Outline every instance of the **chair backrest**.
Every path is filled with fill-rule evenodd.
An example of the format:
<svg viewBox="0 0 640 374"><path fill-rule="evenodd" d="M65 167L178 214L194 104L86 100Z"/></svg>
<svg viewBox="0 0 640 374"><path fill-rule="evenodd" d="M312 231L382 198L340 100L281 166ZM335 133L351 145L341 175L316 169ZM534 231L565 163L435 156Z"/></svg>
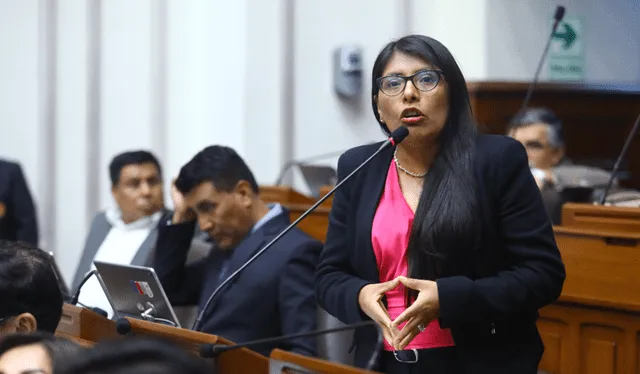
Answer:
<svg viewBox="0 0 640 374"><path fill-rule="evenodd" d="M607 195L606 199L605 204L614 206L627 207L640 207L640 191L630 190L623 191L615 191Z"/></svg>
<svg viewBox="0 0 640 374"><path fill-rule="evenodd" d="M554 168L553 172L557 180L557 184L561 187L575 187L579 186L584 187L590 187L596 189L606 187L611 176L611 173L602 169L594 167L579 165L562 165ZM617 180L614 180L614 185L617 185Z"/></svg>
<svg viewBox="0 0 640 374"><path fill-rule="evenodd" d="M197 317L198 311L198 305L185 305L183 306L174 306L173 308L177 318L183 328L190 329L193 325Z"/></svg>
<svg viewBox="0 0 640 374"><path fill-rule="evenodd" d="M187 265L197 262L207 257L212 249L212 243L207 240L208 235L197 228L189 250L186 262ZM191 328L196 320L198 312L198 305L185 305L183 306L174 306L173 308L177 318L182 326L185 328Z"/></svg>
<svg viewBox="0 0 640 374"><path fill-rule="evenodd" d="M322 335L318 337L318 356L322 359L338 363L349 365L353 365L353 353L349 353L349 349L352 344L354 331L344 331ZM320 307L318 309L318 329L328 329L340 327L346 325Z"/></svg>
<svg viewBox="0 0 640 374"><path fill-rule="evenodd" d="M197 231L192 240L190 246L187 257L186 264L187 265L197 262L207 257L211 251L213 247L213 243L207 239L206 233L199 232Z"/></svg>

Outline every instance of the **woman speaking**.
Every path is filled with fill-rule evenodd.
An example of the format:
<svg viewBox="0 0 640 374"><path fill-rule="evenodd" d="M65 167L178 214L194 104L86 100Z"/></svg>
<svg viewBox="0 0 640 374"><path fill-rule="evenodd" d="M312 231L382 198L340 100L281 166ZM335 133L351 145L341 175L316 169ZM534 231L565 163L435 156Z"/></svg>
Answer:
<svg viewBox="0 0 640 374"><path fill-rule="evenodd" d="M565 276L564 268L538 187L530 171L524 146L505 136L479 135L472 114L465 80L451 53L438 41L425 36L411 35L390 43L378 55L372 71L372 102L374 115L383 131L388 134L401 126L409 128L408 137L397 146L381 153L335 192L325 245L317 271L316 290L319 305L346 324L373 319L385 337L376 369L388 373L535 373L544 349L536 325L538 309L556 300L560 294ZM376 328L363 328L356 331L354 338L356 366L364 366L378 346ZM341 180L377 150L380 145L367 145L349 150L339 158L338 175Z"/></svg>

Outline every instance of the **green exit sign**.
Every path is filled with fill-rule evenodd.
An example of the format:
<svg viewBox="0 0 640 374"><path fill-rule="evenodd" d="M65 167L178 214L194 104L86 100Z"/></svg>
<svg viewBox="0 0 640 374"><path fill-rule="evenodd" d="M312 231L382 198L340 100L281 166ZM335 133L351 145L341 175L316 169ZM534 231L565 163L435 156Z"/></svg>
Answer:
<svg viewBox="0 0 640 374"><path fill-rule="evenodd" d="M553 36L549 50L548 69L548 76L550 80L581 81L584 79L585 55L585 37L584 24L582 18L575 16L565 16L563 20L559 24Z"/></svg>

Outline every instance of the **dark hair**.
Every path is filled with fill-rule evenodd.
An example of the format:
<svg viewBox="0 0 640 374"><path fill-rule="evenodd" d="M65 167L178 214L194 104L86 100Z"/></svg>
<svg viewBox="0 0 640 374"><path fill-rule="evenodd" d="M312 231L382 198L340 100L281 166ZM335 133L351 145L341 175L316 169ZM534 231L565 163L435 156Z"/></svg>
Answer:
<svg viewBox="0 0 640 374"><path fill-rule="evenodd" d="M105 341L98 344L60 373L65 374L79 373L88 374L203 374L212 371L204 361L188 353L179 347L171 343L152 339L128 338L124 340Z"/></svg>
<svg viewBox="0 0 640 374"><path fill-rule="evenodd" d="M561 121L554 112L547 108L528 108L517 113L511 120L507 129L508 132L537 123L543 123L549 126L549 141L551 145L556 148L564 146L563 126Z"/></svg>
<svg viewBox="0 0 640 374"><path fill-rule="evenodd" d="M466 82L455 60L446 47L434 39L419 35L409 35L386 45L379 54L374 64L372 74L372 102L374 114L384 132L388 134L389 130L385 124L380 121L376 100L380 87L375 83L382 75L393 54L397 52L422 59L441 70L449 88L449 108L446 122L437 140L439 151L426 176L416 212L407 250L408 268L408 276L417 278L433 280L446 274L454 273L467 260L462 251L472 247L480 231L480 221L477 212L477 199L472 164L478 130L471 111ZM409 296L414 297L418 294L410 289Z"/></svg>
<svg viewBox="0 0 640 374"><path fill-rule="evenodd" d="M3 336L0 340L0 356L15 348L34 344L38 344L42 345L49 355L54 371L63 370L78 354L83 353L86 349L69 340L63 338L57 337L49 333L37 332L35 333L20 333Z"/></svg>
<svg viewBox="0 0 640 374"><path fill-rule="evenodd" d="M45 252L26 243L0 240L0 301L0 318L12 317L24 313L31 313L37 321L37 329L42 331L55 332L62 313L63 301L57 278L53 269L50 255Z"/></svg>
<svg viewBox="0 0 640 374"><path fill-rule="evenodd" d="M109 168L110 178L113 186L116 186L119 182L122 169L127 166L132 165L138 165L150 163L156 166L159 176L162 177L162 169L156 157L152 153L142 150L137 151L131 151L122 153L115 156L110 163Z"/></svg>
<svg viewBox="0 0 640 374"><path fill-rule="evenodd" d="M216 145L207 147L198 153L185 165L181 169L175 183L176 188L183 194L187 194L197 186L205 182L211 182L218 191L231 192L238 182L242 180L247 181L250 185L254 193L258 194L259 190L258 185L251 171L242 158L231 148L223 146Z"/></svg>

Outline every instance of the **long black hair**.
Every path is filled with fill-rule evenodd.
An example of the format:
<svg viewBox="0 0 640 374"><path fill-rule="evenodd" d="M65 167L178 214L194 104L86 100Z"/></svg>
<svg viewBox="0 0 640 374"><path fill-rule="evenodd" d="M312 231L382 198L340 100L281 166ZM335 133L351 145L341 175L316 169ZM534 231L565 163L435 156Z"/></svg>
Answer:
<svg viewBox="0 0 640 374"><path fill-rule="evenodd" d="M376 82L381 76L393 54L397 52L422 59L441 70L449 88L449 108L446 123L438 137L438 153L425 177L424 184L415 215L407 251L408 267L408 276L415 278L432 280L461 271L469 256L465 256L465 251L472 248L480 232L480 221L477 212L477 200L473 170L473 157L478 129L472 116L466 82L455 60L447 48L435 39L420 35L409 35L386 45L379 54L374 64L372 75L372 102L374 114L384 132L389 134L389 128L380 121L376 98L379 94L379 87ZM417 292L408 292L411 298L416 297Z"/></svg>

